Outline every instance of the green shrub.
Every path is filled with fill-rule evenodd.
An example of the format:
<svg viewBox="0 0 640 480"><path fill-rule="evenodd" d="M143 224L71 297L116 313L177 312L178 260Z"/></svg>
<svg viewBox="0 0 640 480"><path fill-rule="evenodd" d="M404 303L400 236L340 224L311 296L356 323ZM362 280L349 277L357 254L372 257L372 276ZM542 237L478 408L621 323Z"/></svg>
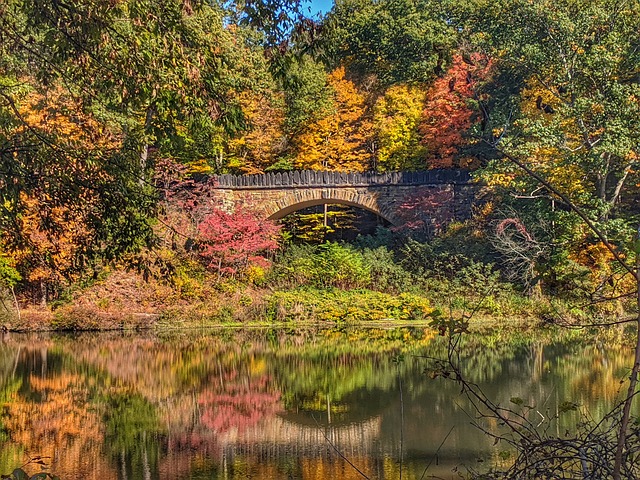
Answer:
<svg viewBox="0 0 640 480"><path fill-rule="evenodd" d="M357 248L362 250L371 249L376 249L380 247L385 247L388 249L392 250L404 241L405 236L395 233L389 229L381 226L377 226L374 235L358 235L353 244Z"/></svg>
<svg viewBox="0 0 640 480"><path fill-rule="evenodd" d="M352 247L336 243L327 242L321 245L314 246L312 245L290 246L285 253L278 258L271 274L277 283L296 286L305 285L321 288L335 287L344 289L363 288L371 285L371 269L366 263L362 253Z"/></svg>
<svg viewBox="0 0 640 480"><path fill-rule="evenodd" d="M384 292L397 293L414 289L417 282L415 276L406 270L396 261L394 252L384 247L379 247L374 249L365 249L362 253L365 264L369 266L371 279L371 284L373 289Z"/></svg>
<svg viewBox="0 0 640 480"><path fill-rule="evenodd" d="M393 295L367 290L355 290L345 291L337 289L320 290L314 289L298 289L290 291L274 292L267 300L266 314L268 319L272 321L316 321L342 323L352 323L389 320L402 321L422 320L428 317L432 311L428 300L420 296L404 293L397 295Z"/></svg>

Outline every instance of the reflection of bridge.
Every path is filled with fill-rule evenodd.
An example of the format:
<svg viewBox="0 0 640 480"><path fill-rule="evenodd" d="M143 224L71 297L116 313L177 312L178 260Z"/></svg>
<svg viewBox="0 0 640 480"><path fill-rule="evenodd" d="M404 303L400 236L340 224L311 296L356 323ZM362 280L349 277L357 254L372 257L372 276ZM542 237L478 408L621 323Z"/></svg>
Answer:
<svg viewBox="0 0 640 480"><path fill-rule="evenodd" d="M332 444L343 451L355 455L369 455L379 447L380 429L381 417L375 417L367 421L338 427L297 425L278 416L265 419L259 424L240 432L235 431L227 432L218 437L223 445L226 452L232 452L238 454L254 454L258 452L263 456L270 451L273 456L281 455L283 451L311 457L324 454L331 449Z"/></svg>
<svg viewBox="0 0 640 480"><path fill-rule="evenodd" d="M300 171L239 176L231 175L216 176L212 199L231 211L238 204L249 205L267 218L278 219L303 208L324 204L341 204L367 209L395 225L400 225L408 221L413 221L417 211L431 222L440 223L448 220L468 218L475 188L470 182L469 172L464 170L431 170L420 172L392 172L383 174L369 173L350 173L319 171Z"/></svg>

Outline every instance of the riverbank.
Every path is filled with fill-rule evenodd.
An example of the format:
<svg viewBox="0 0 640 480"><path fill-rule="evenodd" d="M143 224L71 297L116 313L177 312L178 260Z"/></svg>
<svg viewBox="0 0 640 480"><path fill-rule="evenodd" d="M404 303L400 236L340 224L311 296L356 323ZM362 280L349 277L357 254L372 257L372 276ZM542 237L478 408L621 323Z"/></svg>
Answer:
<svg viewBox="0 0 640 480"><path fill-rule="evenodd" d="M546 324L587 320L586 313L573 311L563 303L525 297L503 284L490 295L480 296L478 292L448 289L441 283L433 283L432 288L420 291L389 293L366 289L319 288L306 286L280 289L238 281L208 282L206 278L175 285L154 279L146 280L132 272L116 270L90 285L70 292L66 299L41 307L30 306L21 309L20 314L4 315L0 320L3 329L12 331L161 330L222 326L356 325L387 326L407 325L424 326L432 324L435 318L469 321L469 329L506 328L527 329Z"/></svg>

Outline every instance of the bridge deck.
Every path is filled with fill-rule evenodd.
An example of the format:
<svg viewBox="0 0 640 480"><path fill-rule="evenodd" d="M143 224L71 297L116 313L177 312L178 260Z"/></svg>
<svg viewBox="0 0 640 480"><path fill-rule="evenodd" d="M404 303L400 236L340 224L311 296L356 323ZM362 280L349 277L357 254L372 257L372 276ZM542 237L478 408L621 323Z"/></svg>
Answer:
<svg viewBox="0 0 640 480"><path fill-rule="evenodd" d="M468 184L471 180L470 171L458 169L434 169L425 171L411 172L391 172L379 174L374 172L354 173L348 173L332 171L313 171L309 170L260 174L254 175L235 175L229 174L214 176L214 188L221 189L280 189L306 187L345 187L395 185L433 185L456 184Z"/></svg>

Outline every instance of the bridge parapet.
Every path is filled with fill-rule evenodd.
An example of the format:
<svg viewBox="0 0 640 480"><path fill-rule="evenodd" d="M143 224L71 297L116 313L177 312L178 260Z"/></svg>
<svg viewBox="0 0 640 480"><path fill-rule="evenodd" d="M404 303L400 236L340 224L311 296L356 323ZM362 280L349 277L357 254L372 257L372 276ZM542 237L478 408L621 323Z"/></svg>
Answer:
<svg viewBox="0 0 640 480"><path fill-rule="evenodd" d="M348 173L329 171L298 171L257 175L220 175L214 178L210 200L224 210L231 212L239 205L247 206L264 218L279 219L297 210L323 204L342 204L366 209L385 219L392 225L417 224L431 225L430 230L437 231L452 220L462 220L469 217L477 186L473 183L469 170L433 170L414 172L392 172L381 174L372 172L358 173Z"/></svg>
<svg viewBox="0 0 640 480"><path fill-rule="evenodd" d="M389 172L380 174L375 172L353 173L330 171L314 171L310 170L249 175L235 175L229 174L214 176L214 189L249 189L253 190L266 189L280 189L304 187L366 187L380 185L400 185L404 186L419 185L457 185L468 184L472 181L468 170L434 169L425 171L409 172Z"/></svg>

